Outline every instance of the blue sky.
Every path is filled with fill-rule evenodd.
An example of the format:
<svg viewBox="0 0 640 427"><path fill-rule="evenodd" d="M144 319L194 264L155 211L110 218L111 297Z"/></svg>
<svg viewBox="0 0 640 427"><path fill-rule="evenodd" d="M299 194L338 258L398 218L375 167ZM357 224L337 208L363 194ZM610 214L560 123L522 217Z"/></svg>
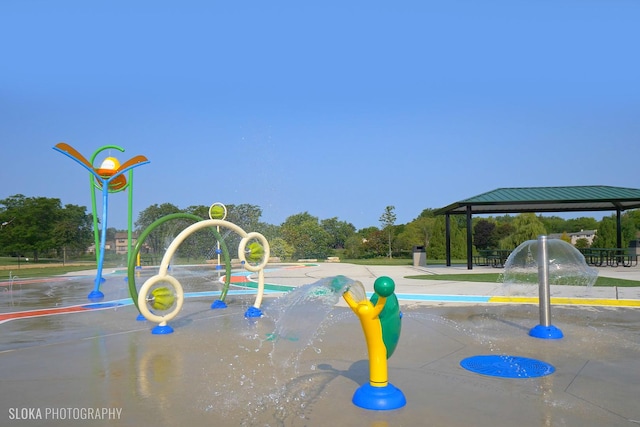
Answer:
<svg viewBox="0 0 640 427"><path fill-rule="evenodd" d="M436 208L501 187L586 185L640 187L638 164L640 157L640 3L636 0L372 1L131 1L3 0L0 4L0 199L16 194L60 198L63 204L91 205L87 171L52 148L57 142L66 142L88 157L105 144L122 146L124 153L111 152L123 161L142 153L151 163L135 169L134 213L156 203L170 202L181 208L196 205L252 203L263 208L262 221L278 225L291 215L305 211L321 219L337 217L360 228L378 225L386 205L396 206L397 223L408 223L426 208ZM126 194L111 194L108 226L126 228Z"/></svg>

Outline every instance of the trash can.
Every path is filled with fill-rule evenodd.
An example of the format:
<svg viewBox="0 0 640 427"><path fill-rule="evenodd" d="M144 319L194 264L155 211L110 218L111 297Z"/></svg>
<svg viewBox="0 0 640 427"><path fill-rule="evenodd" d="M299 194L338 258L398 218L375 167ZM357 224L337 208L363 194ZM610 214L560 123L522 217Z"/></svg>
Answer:
<svg viewBox="0 0 640 427"><path fill-rule="evenodd" d="M423 267L427 265L426 258L426 251L425 246L414 246L413 249L413 266L416 267L423 266Z"/></svg>

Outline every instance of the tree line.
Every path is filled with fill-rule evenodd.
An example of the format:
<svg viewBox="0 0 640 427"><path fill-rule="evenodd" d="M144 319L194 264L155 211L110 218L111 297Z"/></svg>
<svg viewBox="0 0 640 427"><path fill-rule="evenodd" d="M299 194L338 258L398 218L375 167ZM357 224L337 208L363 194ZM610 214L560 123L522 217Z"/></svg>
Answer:
<svg viewBox="0 0 640 427"><path fill-rule="evenodd" d="M413 220L405 224L396 224L395 206L387 206L381 214L378 225L357 230L353 224L335 217L322 219L306 212L291 215L278 225L261 222L262 208L251 204L231 204L227 208L227 220L239 226L248 232L255 231L264 235L269 242L272 256L287 260L315 258L322 259L335 255L348 259L391 257L410 258L415 247L425 247L429 259L441 260L445 258L445 217L433 215L434 209L425 209ZM93 242L92 216L84 206L63 205L58 198L28 197L19 194L0 200L0 256L32 256L36 261L42 256L66 259L81 256ZM616 218L613 214L598 221L591 217L581 217L573 219L524 213L517 215L475 217L472 222L473 252L488 249L513 249L526 240L536 239L538 235L565 234L587 230L598 230L591 247L616 247ZM185 213L204 219L209 219L209 206L195 205L182 209L170 203L153 204L140 212L135 223L135 233L140 234L156 221L170 214ZM181 247L178 255L195 260L215 258L216 231L205 229L188 238ZM145 251L161 256L172 239L194 220L180 218L157 227L145 239ZM451 216L450 227L452 259L466 259L466 216ZM631 210L622 214L621 220L624 245L637 238L640 227L640 210ZM233 257L237 257L237 248L241 237L228 230L220 230L219 235ZM111 228L106 231L108 239L114 237L116 230ZM575 246L588 247L590 242L580 241Z"/></svg>

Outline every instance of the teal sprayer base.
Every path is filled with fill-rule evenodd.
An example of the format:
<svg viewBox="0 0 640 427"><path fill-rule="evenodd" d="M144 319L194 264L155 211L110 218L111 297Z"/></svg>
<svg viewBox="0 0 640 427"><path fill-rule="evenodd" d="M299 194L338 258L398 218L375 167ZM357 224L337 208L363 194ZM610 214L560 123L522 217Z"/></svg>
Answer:
<svg viewBox="0 0 640 427"><path fill-rule="evenodd" d="M352 403L357 406L365 409L376 410L389 410L398 409L406 405L406 399L402 391L394 386L389 382L387 386L381 387L375 387L367 383L357 389L352 399Z"/></svg>

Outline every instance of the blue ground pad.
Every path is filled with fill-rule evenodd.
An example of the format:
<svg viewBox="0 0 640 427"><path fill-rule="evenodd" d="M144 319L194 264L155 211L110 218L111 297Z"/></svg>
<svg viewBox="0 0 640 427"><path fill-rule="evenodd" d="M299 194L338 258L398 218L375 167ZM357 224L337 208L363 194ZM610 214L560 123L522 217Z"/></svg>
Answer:
<svg viewBox="0 0 640 427"><path fill-rule="evenodd" d="M531 378L549 375L556 371L552 365L539 360L516 356L502 355L480 355L467 358L461 361L459 365L468 370L483 375L507 378Z"/></svg>

